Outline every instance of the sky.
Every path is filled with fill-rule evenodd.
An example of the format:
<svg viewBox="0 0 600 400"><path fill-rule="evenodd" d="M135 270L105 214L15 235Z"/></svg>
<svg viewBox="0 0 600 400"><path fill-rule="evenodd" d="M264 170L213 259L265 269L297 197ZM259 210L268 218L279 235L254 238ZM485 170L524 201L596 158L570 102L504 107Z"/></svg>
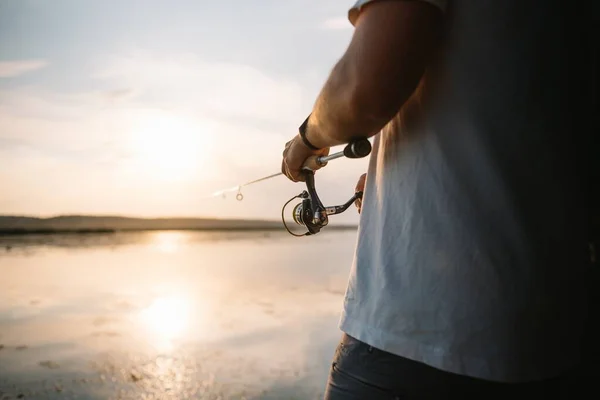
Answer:
<svg viewBox="0 0 600 400"><path fill-rule="evenodd" d="M284 202L304 189L303 183L294 183L281 176L243 189L244 201L235 201L235 191L225 197L206 197L217 191L280 171L282 149L312 109L315 100L332 67L344 52L354 31L346 16L354 0L216 0L100 0L0 0L0 214L48 217L63 214L122 215L144 217L164 217L168 216L279 219ZM352 196L358 176L366 170L368 160L338 159L316 173L317 189L325 205L341 204ZM357 222L358 213L353 209L331 220Z"/></svg>

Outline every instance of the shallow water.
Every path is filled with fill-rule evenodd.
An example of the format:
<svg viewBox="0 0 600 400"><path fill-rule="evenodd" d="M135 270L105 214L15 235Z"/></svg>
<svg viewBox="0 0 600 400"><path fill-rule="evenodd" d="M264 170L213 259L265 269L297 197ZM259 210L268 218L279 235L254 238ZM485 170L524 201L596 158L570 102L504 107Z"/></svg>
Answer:
<svg viewBox="0 0 600 400"><path fill-rule="evenodd" d="M221 233L162 231L132 233L7 237L0 240L0 398L52 399L317 399L321 397L331 358L341 334L337 326L357 231L325 231L314 237L297 238L278 232Z"/></svg>

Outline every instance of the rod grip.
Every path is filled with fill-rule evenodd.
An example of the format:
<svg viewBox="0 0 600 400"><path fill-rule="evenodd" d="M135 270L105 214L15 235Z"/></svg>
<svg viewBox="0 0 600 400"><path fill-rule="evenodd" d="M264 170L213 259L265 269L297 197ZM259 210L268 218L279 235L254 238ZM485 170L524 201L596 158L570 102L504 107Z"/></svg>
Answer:
<svg viewBox="0 0 600 400"><path fill-rule="evenodd" d="M323 162L319 161L319 156L311 156L304 162L303 167L303 169L309 169L313 171L315 171L327 165L327 162Z"/></svg>

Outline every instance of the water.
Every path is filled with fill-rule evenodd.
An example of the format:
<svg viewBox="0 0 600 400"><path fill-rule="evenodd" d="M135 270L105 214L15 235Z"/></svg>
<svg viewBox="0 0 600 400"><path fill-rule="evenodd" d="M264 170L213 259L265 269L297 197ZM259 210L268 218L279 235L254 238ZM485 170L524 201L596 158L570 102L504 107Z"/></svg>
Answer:
<svg viewBox="0 0 600 400"><path fill-rule="evenodd" d="M325 231L314 237L296 238L279 232L222 233L163 231L132 233L11 237L0 239L0 399L299 399L317 399L321 397L332 356L340 336L337 326L351 261L356 231Z"/></svg>

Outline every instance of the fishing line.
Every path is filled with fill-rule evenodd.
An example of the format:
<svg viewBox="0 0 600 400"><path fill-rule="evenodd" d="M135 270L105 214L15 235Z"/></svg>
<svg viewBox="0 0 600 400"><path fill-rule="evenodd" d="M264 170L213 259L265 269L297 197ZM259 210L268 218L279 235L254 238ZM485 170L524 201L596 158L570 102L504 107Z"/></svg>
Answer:
<svg viewBox="0 0 600 400"><path fill-rule="evenodd" d="M277 177L284 174L281 172L273 174L257 179L235 186L217 191L210 195L204 198L211 198L223 195L228 192L237 191L236 198L238 201L242 201L244 197L241 192L241 188L247 186L263 181Z"/></svg>

